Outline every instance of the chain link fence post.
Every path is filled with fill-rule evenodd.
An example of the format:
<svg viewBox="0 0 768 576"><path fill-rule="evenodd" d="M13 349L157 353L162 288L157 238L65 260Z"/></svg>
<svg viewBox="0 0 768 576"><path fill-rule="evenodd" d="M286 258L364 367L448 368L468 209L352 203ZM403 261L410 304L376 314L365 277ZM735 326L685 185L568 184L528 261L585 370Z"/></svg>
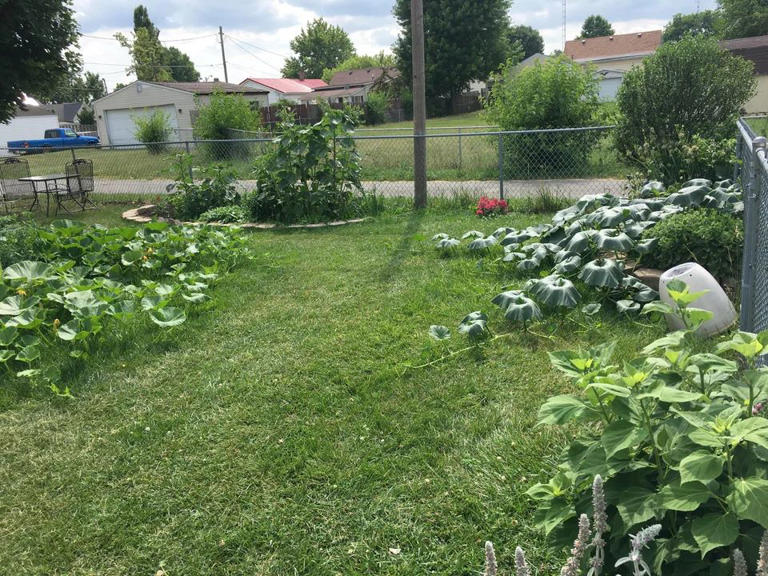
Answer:
<svg viewBox="0 0 768 576"><path fill-rule="evenodd" d="M499 198L503 200L504 198L504 181L503 158L503 133L499 133L498 144L498 159L499 181Z"/></svg>
<svg viewBox="0 0 768 576"><path fill-rule="evenodd" d="M741 330L750 332L754 331L755 301L754 287L755 279L755 265L760 206L758 200L763 177L760 153L765 156L766 138L759 137L752 140L752 148L748 174L742 174L742 183L747 182L743 191L744 199L744 247L741 294L741 313L740 324Z"/></svg>
<svg viewBox="0 0 768 576"><path fill-rule="evenodd" d="M194 180L193 175L193 168L191 163L188 163L188 172L190 180ZM191 153L190 148L190 143L188 140L184 142L185 146L186 154L189 157Z"/></svg>

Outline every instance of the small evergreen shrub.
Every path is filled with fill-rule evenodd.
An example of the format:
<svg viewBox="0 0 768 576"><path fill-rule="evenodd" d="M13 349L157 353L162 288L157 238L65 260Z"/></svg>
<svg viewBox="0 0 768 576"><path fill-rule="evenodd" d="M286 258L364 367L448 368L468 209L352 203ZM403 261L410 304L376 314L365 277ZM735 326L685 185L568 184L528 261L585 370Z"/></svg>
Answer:
<svg viewBox="0 0 768 576"><path fill-rule="evenodd" d="M743 223L741 219L712 209L702 208L671 215L644 232L645 238L658 238L658 246L649 254L642 257L642 264L662 269L667 269L684 262L695 261L721 281L740 277L744 240Z"/></svg>
<svg viewBox="0 0 768 576"><path fill-rule="evenodd" d="M151 114L144 116L138 116L134 118L134 123L136 128L135 135L140 142L146 145L147 151L151 154L159 154L165 151L167 147L167 143L172 134L172 130L168 116L160 110L157 110Z"/></svg>

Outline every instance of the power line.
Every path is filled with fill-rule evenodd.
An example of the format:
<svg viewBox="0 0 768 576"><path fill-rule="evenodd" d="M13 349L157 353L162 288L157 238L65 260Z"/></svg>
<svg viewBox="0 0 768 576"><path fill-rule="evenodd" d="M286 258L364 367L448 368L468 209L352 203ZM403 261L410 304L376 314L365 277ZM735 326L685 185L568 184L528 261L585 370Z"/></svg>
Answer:
<svg viewBox="0 0 768 576"><path fill-rule="evenodd" d="M262 59L241 45L235 40L231 37L228 36L231 41L232 41L234 45L244 52L270 68L279 72L280 70L276 67L268 62Z"/></svg>
<svg viewBox="0 0 768 576"><path fill-rule="evenodd" d="M135 65L132 63L124 64L110 63L88 62L84 62L83 65L98 66L128 67ZM189 65L175 65L153 64L142 64L141 67L164 68L187 68ZM220 64L211 64L199 65L195 64L194 67L216 67Z"/></svg>
<svg viewBox="0 0 768 576"><path fill-rule="evenodd" d="M228 34L225 35L233 40L235 40L253 48L266 52L284 59L288 59L288 56L283 55L275 52L255 45L251 43L241 39L235 38Z"/></svg>
<svg viewBox="0 0 768 576"><path fill-rule="evenodd" d="M218 34L207 34L200 36L187 38L167 40L159 40L160 44L165 44L183 42L187 42L207 38L216 36ZM113 37L107 37L84 34L81 34L81 36L87 38L100 40L115 41L119 42L119 40Z"/></svg>

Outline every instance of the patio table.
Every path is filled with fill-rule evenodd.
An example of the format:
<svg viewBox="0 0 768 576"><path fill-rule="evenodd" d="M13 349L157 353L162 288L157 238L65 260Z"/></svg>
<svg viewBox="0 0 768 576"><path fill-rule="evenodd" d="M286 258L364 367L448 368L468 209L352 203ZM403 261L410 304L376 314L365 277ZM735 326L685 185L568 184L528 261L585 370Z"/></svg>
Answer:
<svg viewBox="0 0 768 576"><path fill-rule="evenodd" d="M31 211L36 205L40 203L39 194L46 194L46 216L49 216L50 195L55 195L57 204L57 213L58 211L58 206L69 212L63 205L60 199L60 195L64 190L68 190L69 179L76 177L64 174L52 174L54 175L31 176L17 179L22 182L28 182L32 184L34 195L34 200L30 208ZM58 182L64 181L64 189L60 188ZM76 203L79 204L73 197Z"/></svg>

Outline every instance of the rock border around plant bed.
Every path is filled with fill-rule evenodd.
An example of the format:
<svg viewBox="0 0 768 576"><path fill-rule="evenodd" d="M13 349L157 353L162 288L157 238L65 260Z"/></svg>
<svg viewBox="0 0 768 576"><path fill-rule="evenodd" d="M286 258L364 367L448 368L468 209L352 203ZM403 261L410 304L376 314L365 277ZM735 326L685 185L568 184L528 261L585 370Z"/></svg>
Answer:
<svg viewBox="0 0 768 576"><path fill-rule="evenodd" d="M254 223L250 222L241 224L233 223L210 222L206 223L200 222L178 222L187 225L204 224L214 226L230 227L234 226L242 228L267 230L278 229L314 229L343 226L349 224L362 223L372 219L369 217L318 223L281 225L272 223ZM123 220L143 224L148 223L152 221L156 205L149 204L123 212L121 216Z"/></svg>

